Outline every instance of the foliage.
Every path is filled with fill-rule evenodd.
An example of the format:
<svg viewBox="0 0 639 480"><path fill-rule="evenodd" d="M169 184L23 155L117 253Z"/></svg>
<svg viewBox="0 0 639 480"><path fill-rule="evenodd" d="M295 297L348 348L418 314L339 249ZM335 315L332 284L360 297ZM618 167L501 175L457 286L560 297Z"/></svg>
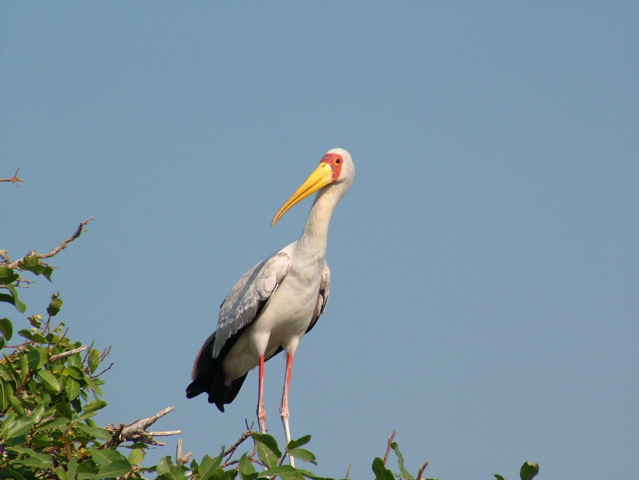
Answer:
<svg viewBox="0 0 639 480"><path fill-rule="evenodd" d="M145 432L147 427L172 408L146 419L130 424L100 426L92 418L108 404L102 398L102 373L111 368L102 366L108 353L69 339L65 323L52 324L64 304L59 294L54 293L45 314L31 315L21 320L19 330L15 333L13 320L0 317L0 349L3 355L0 361L0 479L30 480L35 479L132 479L155 478L159 480L254 480L279 477L286 480L321 479L310 470L284 464L287 456L316 465L315 455L305 447L311 440L310 434L291 441L282 451L274 437L248 429L234 445L213 457L206 455L199 461L191 460L191 454L182 455L180 441L175 460L167 455L154 466L142 466L148 445L164 445L153 437L159 433ZM0 301L14 306L19 314L25 314L26 306L19 297L19 290L33 283L22 275L42 276L50 281L55 269L42 260L56 254L81 235L87 222L83 222L74 235L47 254L31 253L12 263L6 251L0 251ZM408 470L392 433L389 439L385 457L373 459L372 468L376 480L422 480L427 462L413 476ZM531 480L538 472L538 465L526 462L521 469L521 480ZM398 472L392 472L387 464L390 451L396 456ZM251 438L254 447L235 458L240 446ZM8 343L19 336L20 342L14 345ZM500 475L494 475L497 480L504 480Z"/></svg>

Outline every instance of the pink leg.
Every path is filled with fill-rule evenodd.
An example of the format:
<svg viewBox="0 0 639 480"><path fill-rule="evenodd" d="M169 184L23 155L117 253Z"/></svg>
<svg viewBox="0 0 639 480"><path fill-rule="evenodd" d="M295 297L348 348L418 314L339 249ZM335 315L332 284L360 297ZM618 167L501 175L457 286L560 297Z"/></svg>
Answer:
<svg viewBox="0 0 639 480"><path fill-rule="evenodd" d="M287 445L291 440L289 421L289 394L291 377L293 360L293 353L287 353L285 379L282 400L280 411L281 416L285 432L286 441ZM289 456L291 465L294 466L294 458Z"/></svg>
<svg viewBox="0 0 639 480"><path fill-rule="evenodd" d="M264 353L259 358L259 375L258 398L257 415L261 433L266 433L266 412L264 407L263 392L264 370Z"/></svg>

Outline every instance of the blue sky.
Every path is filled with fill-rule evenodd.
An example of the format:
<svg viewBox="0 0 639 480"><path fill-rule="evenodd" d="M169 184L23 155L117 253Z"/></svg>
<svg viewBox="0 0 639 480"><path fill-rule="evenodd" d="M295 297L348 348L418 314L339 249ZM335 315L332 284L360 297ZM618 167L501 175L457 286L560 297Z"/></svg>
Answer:
<svg viewBox="0 0 639 480"><path fill-rule="evenodd" d="M357 166L357 179L332 219L327 258L332 270L331 296L326 313L298 350L292 384L291 426L294 437L312 433L319 474L341 476L351 464L351 478L370 478L372 457L381 456L393 428L411 470L430 459L427 476L445 479L490 478L493 472L515 479L524 459L541 463L541 478L626 478L636 470L639 384L639 215L639 6L634 2L483 2L350 2L311 3L151 2L0 3L0 177L10 177L18 166L26 185L0 187L0 242L16 258L31 249L49 250L91 215L90 232L52 262L59 267L52 285L41 283L23 294L32 314L44 311L48 295L59 290L66 304L61 315L73 338L112 348L113 369L105 375L108 407L99 417L102 422L130 422L174 404L179 408L156 427L182 430L185 447L199 457L235 440L255 411L257 375L252 372L235 402L222 414L199 398L187 401L184 394L195 353L216 325L218 306L235 281L258 260L296 239L301 231L311 200L296 206L272 229L269 221L330 147L348 148ZM266 392L269 431L283 440L278 412L285 363L279 357L267 363ZM152 451L152 459L174 452L175 438L169 447Z"/></svg>

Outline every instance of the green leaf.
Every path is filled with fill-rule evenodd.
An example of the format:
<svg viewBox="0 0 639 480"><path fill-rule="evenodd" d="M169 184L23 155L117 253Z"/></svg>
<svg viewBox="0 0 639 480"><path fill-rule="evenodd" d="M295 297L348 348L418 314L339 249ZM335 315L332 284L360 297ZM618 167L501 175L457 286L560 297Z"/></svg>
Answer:
<svg viewBox="0 0 639 480"><path fill-rule="evenodd" d="M58 314L63 304L63 302L59 297L59 293L56 293L51 296L51 302L47 308L47 313L48 313L50 317L52 317Z"/></svg>
<svg viewBox="0 0 639 480"><path fill-rule="evenodd" d="M29 467L37 468L42 469L49 469L53 467L51 456L46 462L38 458L26 457L27 458L13 460L13 464L20 464Z"/></svg>
<svg viewBox="0 0 639 480"><path fill-rule="evenodd" d="M88 359L91 373L95 372L100 362L100 353L99 351L95 349L91 349L90 353L89 351Z"/></svg>
<svg viewBox="0 0 639 480"><path fill-rule="evenodd" d="M61 389L60 383L56 377L47 370L41 370L37 372L36 371L36 375L40 380L43 385L47 390L52 392L59 393Z"/></svg>
<svg viewBox="0 0 639 480"><path fill-rule="evenodd" d="M205 480L213 477L216 471L221 464L223 457L224 449L222 449L222 453L214 460L208 455L205 455L200 465L200 479Z"/></svg>
<svg viewBox="0 0 639 480"><path fill-rule="evenodd" d="M125 460L125 457L121 453L116 450L104 449L96 450L98 449L92 449L90 453L93 460L99 466L107 465L112 463L116 461Z"/></svg>
<svg viewBox="0 0 639 480"><path fill-rule="evenodd" d="M55 406L55 410L57 415L66 419L71 420L73 416L72 405L66 402L62 402L64 403L57 403Z"/></svg>
<svg viewBox="0 0 639 480"><path fill-rule="evenodd" d="M81 391L80 384L74 379L69 377L65 385L64 389L68 399L73 400L77 398Z"/></svg>
<svg viewBox="0 0 639 480"><path fill-rule="evenodd" d="M24 303L19 300L19 297L16 288L12 285L8 285L5 287L10 290L13 295L14 300L14 304L16 308L20 313L24 313L25 312L27 307Z"/></svg>
<svg viewBox="0 0 639 480"><path fill-rule="evenodd" d="M171 457L167 456L164 456L158 463L156 467L156 473L159 475L164 475L169 473L172 465Z"/></svg>
<svg viewBox="0 0 639 480"><path fill-rule="evenodd" d="M8 383L9 382L0 381L0 405L2 405L0 410L5 411L11 404L10 400L14 395L14 390L12 384ZM0 426L4 420L5 419L0 419Z"/></svg>
<svg viewBox="0 0 639 480"><path fill-rule="evenodd" d="M333 479L319 476L310 471L305 469L297 468L297 472L304 476L305 477L315 480L335 480ZM428 480L430 479L425 479Z"/></svg>
<svg viewBox="0 0 639 480"><path fill-rule="evenodd" d="M0 381L0 411L4 411L6 409L9 404L9 394L7 390L8 390L6 386L4 381Z"/></svg>
<svg viewBox="0 0 639 480"><path fill-rule="evenodd" d="M50 266L43 262L40 262L40 259L34 255L30 255L24 258L20 263L20 268L26 271L30 271L36 275L43 275L47 280L51 281L51 275L53 271L53 267Z"/></svg>
<svg viewBox="0 0 639 480"><path fill-rule="evenodd" d="M30 270L29 269L39 265L39 258L36 256L32 254L25 257L24 257L20 263L20 267L26 270Z"/></svg>
<svg viewBox="0 0 639 480"><path fill-rule="evenodd" d="M10 373L10 374L13 379L14 384L17 385L21 384L22 382L20 375L16 370L15 367L12 362L8 361L4 364L0 364L0 368L2 366L7 369L5 370Z"/></svg>
<svg viewBox="0 0 639 480"><path fill-rule="evenodd" d="M315 455L307 449L299 448L294 448L287 453L292 456L306 462L311 462L309 463L317 464Z"/></svg>
<svg viewBox="0 0 639 480"><path fill-rule="evenodd" d="M2 363L0 363L0 379L2 379L9 382L14 381L14 378L9 369Z"/></svg>
<svg viewBox="0 0 639 480"><path fill-rule="evenodd" d="M25 416L27 415L21 402L20 399L13 395L12 395L8 397L10 405L12 406L16 413L17 413L21 416Z"/></svg>
<svg viewBox="0 0 639 480"><path fill-rule="evenodd" d="M493 474L494 477L498 480L505 480L504 477L498 474Z"/></svg>
<svg viewBox="0 0 639 480"><path fill-rule="evenodd" d="M69 365L66 369L70 377L77 380L83 380L85 375L83 371L79 368L76 366Z"/></svg>
<svg viewBox="0 0 639 480"><path fill-rule="evenodd" d="M288 443L287 448L290 450L300 447L310 442L311 438L311 435L305 435L296 440L292 440Z"/></svg>
<svg viewBox="0 0 639 480"><path fill-rule="evenodd" d="M19 370L18 370L20 377L20 383L24 383L29 373L28 359L26 354L22 353L19 358Z"/></svg>
<svg viewBox="0 0 639 480"><path fill-rule="evenodd" d="M257 450L259 458L270 468L277 465L282 454L278 447L277 442L271 435L254 432L252 436L256 442Z"/></svg>
<svg viewBox="0 0 639 480"><path fill-rule="evenodd" d="M123 476L131 471L131 466L127 460L123 459L111 463L100 467L97 474L92 477L98 479L111 478L117 478Z"/></svg>
<svg viewBox="0 0 639 480"><path fill-rule="evenodd" d="M7 427L3 426L3 437L8 440L26 435L30 430L34 422L34 418L24 417L19 417L13 421L9 421L5 418L3 422Z"/></svg>
<svg viewBox="0 0 639 480"><path fill-rule="evenodd" d="M31 370L38 370L47 362L48 358L48 349L41 347L32 350L27 354L28 366Z"/></svg>
<svg viewBox="0 0 639 480"><path fill-rule="evenodd" d="M405 466L404 458L400 451L397 443L392 441L391 447L395 452L400 470L401 475L407 480L414 480L414 476L408 472Z"/></svg>
<svg viewBox="0 0 639 480"><path fill-rule="evenodd" d="M18 332L19 335L35 343L44 344L48 343L44 336L43 336L39 333L32 330L27 329L23 329Z"/></svg>
<svg viewBox="0 0 639 480"><path fill-rule="evenodd" d="M84 411L86 412L90 412L99 410L103 408L107 405L107 402L106 402L102 400L96 400L86 404L84 407Z"/></svg>
<svg viewBox="0 0 639 480"><path fill-rule="evenodd" d="M254 480L257 476L257 472L252 462L248 458L245 452L239 460L239 472L242 480Z"/></svg>
<svg viewBox="0 0 639 480"><path fill-rule="evenodd" d="M16 274L13 269L11 269L3 265L0 269L0 284L5 285L9 285L13 283L19 279L19 274Z"/></svg>
<svg viewBox="0 0 639 480"><path fill-rule="evenodd" d="M7 285L4 287L11 292L11 295L4 294L0 294L0 301L5 301L3 302L9 303L15 306L20 313L24 313L26 310L26 305L20 301L17 292L16 288L12 285Z"/></svg>
<svg viewBox="0 0 639 480"><path fill-rule="evenodd" d="M520 476L521 480L530 480L536 476L539 472L539 468L538 464L534 464L530 462L524 462L520 470Z"/></svg>
<svg viewBox="0 0 639 480"><path fill-rule="evenodd" d="M97 427L93 427L79 422L76 426L79 430L88 435L94 438L105 440L111 440L111 434L105 429Z"/></svg>
<svg viewBox="0 0 639 480"><path fill-rule="evenodd" d="M156 480L182 480L197 479L199 480L199 476L190 475L187 477L185 473L186 467L179 465L171 465L169 472L162 475L156 477ZM148 478L147 476L143 478Z"/></svg>
<svg viewBox="0 0 639 480"><path fill-rule="evenodd" d="M93 379L90 377L86 376L84 380L90 388L95 394L96 395L101 397L103 394L102 389L98 386L103 383L98 379Z"/></svg>
<svg viewBox="0 0 639 480"><path fill-rule="evenodd" d="M132 465L140 466L146 455L143 449L135 449L130 452L130 453L128 457L128 462Z"/></svg>
<svg viewBox="0 0 639 480"><path fill-rule="evenodd" d="M53 273L54 269L54 268L48 265L46 265L43 270L42 273L42 274L47 280L51 282L51 277Z"/></svg>
<svg viewBox="0 0 639 480"><path fill-rule="evenodd" d="M278 446L276 439L272 435L254 432L253 431L252 436L257 442L262 444L268 447L278 458L282 456L282 454Z"/></svg>
<svg viewBox="0 0 639 480"><path fill-rule="evenodd" d="M233 473L233 478L226 472L221 468L218 468L213 474L212 479L215 480L233 480L237 473L235 470Z"/></svg>
<svg viewBox="0 0 639 480"><path fill-rule="evenodd" d="M13 296L5 293L0 293L0 302L3 302L8 303L15 306L15 300Z"/></svg>
<svg viewBox="0 0 639 480"><path fill-rule="evenodd" d="M33 410L31 415L34 420L34 424L39 424L43 417L45 409L45 405L41 404L38 404Z"/></svg>
<svg viewBox="0 0 639 480"><path fill-rule="evenodd" d="M24 459L14 460L14 463L18 463L27 466L38 468L48 469L53 467L52 457L50 455L38 453L31 449L20 445L15 445L8 449L26 457Z"/></svg>
<svg viewBox="0 0 639 480"><path fill-rule="evenodd" d="M22 476L22 474L15 470L10 468L7 469L7 470L10 475L7 477L5 478L10 478L16 480L26 480L24 476Z"/></svg>
<svg viewBox="0 0 639 480"><path fill-rule="evenodd" d="M284 475L288 475L297 473L297 469L289 465L281 465L271 468L270 468L265 471L261 472L260 476L266 476L271 477L269 476Z"/></svg>
<svg viewBox="0 0 639 480"><path fill-rule="evenodd" d="M53 472L58 480L75 480L75 476L71 477L70 476L67 472L65 468L61 466L57 466L53 471Z"/></svg>
<svg viewBox="0 0 639 480"><path fill-rule="evenodd" d="M66 430L70 422L70 420L66 418L58 417L43 423L37 427L37 431L50 430L55 429L62 430Z"/></svg>
<svg viewBox="0 0 639 480"><path fill-rule="evenodd" d="M76 457L74 457L68 462L67 467L67 471L70 479L74 480L76 477L76 473L78 466L78 462Z"/></svg>
<svg viewBox="0 0 639 480"><path fill-rule="evenodd" d="M36 328L40 328L42 325L42 316L39 314L37 314L32 316L28 317L28 321L32 326Z"/></svg>
<svg viewBox="0 0 639 480"><path fill-rule="evenodd" d="M374 473L377 480L394 480L394 477L391 471L386 468L382 459L377 456L373 461L372 465L372 469Z"/></svg>
<svg viewBox="0 0 639 480"><path fill-rule="evenodd" d="M4 338L7 342L8 341L12 338L13 334L13 328L11 320L7 318L0 318L0 333Z"/></svg>

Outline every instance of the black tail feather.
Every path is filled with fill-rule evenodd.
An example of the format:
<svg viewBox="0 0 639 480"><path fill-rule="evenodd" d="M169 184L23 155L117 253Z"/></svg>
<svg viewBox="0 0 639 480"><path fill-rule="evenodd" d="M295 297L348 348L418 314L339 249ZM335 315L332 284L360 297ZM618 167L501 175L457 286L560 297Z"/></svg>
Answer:
<svg viewBox="0 0 639 480"><path fill-rule="evenodd" d="M237 339L242 332L238 332L234 337L228 340L217 358L213 358L212 351L215 338L215 332L205 341L196 358L191 376L192 380L186 390L186 394L187 398L192 398L202 393L208 393L208 402L214 404L222 412L224 412L224 405L232 402L237 395L247 375L245 375L232 381L230 385L225 385L225 375L223 369L223 361L226 355Z"/></svg>

